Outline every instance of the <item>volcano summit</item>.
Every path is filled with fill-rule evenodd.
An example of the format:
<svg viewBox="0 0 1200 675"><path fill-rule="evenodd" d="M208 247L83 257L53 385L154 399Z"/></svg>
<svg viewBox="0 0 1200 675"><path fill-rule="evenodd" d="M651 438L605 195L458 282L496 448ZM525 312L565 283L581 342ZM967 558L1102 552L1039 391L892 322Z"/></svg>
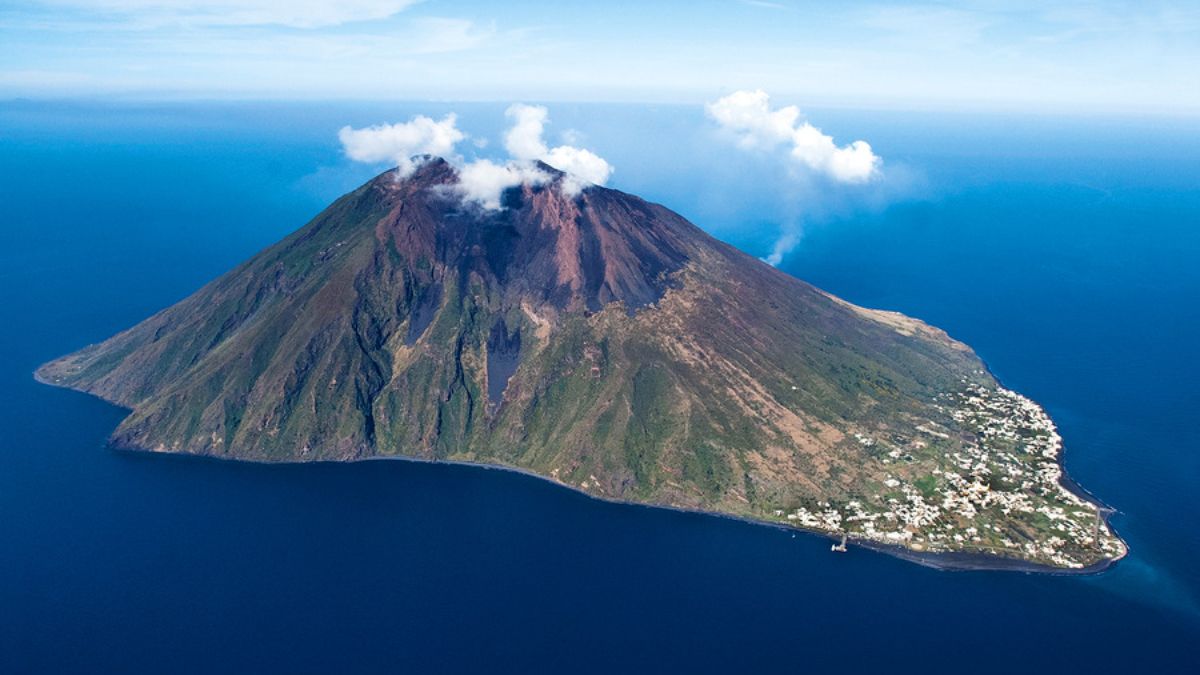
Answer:
<svg viewBox="0 0 1200 675"><path fill-rule="evenodd" d="M290 462L402 457L495 465L527 471L601 498L713 512L827 533L924 560L1036 569L1098 569L1125 554L1125 545L1109 528L1101 507L1071 490L1059 463L1061 444L1053 424L1038 405L1001 387L969 348L919 320L849 304L723 244L670 210L616 190L579 186L545 163L534 167L544 179L505 190L498 210L462 199L457 169L441 159L427 159L405 178L388 171L341 198L304 227L180 302L106 341L41 366L36 375L43 382L87 392L133 410L111 436L116 447L268 462Z"/></svg>

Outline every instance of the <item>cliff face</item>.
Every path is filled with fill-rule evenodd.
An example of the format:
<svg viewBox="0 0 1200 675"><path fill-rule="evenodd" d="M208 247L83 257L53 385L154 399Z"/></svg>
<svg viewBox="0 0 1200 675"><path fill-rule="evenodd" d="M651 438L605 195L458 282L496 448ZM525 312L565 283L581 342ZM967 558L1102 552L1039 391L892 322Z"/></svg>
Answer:
<svg viewBox="0 0 1200 675"><path fill-rule="evenodd" d="M978 446L981 435L945 397L1001 391L969 349L917 320L847 304L722 244L667 209L610 189L563 190L561 174L543 165L552 182L508 190L500 211L483 211L456 198L454 168L432 159L405 180L387 172L337 201L307 225L184 300L111 339L44 365L37 374L42 381L91 393L133 410L112 436L117 446L264 461L348 460L389 455L472 461L523 468L603 497L704 509L787 523L835 507L848 519L854 503L886 508L896 487L938 476L955 451ZM1009 518L1010 532L1038 536L1038 525ZM806 528L858 532L840 518L837 526Z"/></svg>

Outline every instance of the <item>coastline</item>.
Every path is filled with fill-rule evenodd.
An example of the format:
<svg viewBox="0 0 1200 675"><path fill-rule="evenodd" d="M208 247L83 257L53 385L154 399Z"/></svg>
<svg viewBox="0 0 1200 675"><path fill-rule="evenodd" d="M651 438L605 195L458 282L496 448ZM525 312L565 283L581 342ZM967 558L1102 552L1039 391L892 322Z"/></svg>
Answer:
<svg viewBox="0 0 1200 675"><path fill-rule="evenodd" d="M833 533L707 509L693 508L661 503L631 501L597 495L572 485L524 468L495 463L445 459L429 459L397 455L353 458L343 460L271 461L220 456L202 453L159 451L134 445L113 443L111 436L104 446L109 450L123 453L190 458L208 461L265 465L331 465L387 461L450 465L508 472L536 479L605 503L655 509L662 509L683 513L719 517L757 526L771 527L782 531L816 536L832 541L840 541L841 536ZM1106 559L1082 568L1061 568L1020 559L967 551L948 551L940 552L918 551L904 547L851 536L847 540L848 544L933 569L949 572L982 571L1015 572L1056 576L1093 576L1109 570L1123 558ZM1060 455L1059 464L1062 469L1061 484L1068 490L1100 507L1106 524L1115 510L1093 496L1069 477ZM35 382L87 395L129 412L133 411L95 394L50 381L40 376L40 368L33 373ZM988 373L999 385L1000 381L985 364ZM1126 556L1129 550L1126 542Z"/></svg>
<svg viewBox="0 0 1200 675"><path fill-rule="evenodd" d="M1129 544L1111 523L1111 517L1120 511L1109 504L1074 480L1066 465L1067 444L1063 443L1056 460L1061 472L1059 483L1062 487L1076 496L1095 505L1100 513L1103 522L1125 546L1125 554L1118 558L1108 559L1075 571L1078 574L1098 574L1114 566L1121 560L1130 554ZM992 369L989 363L977 353L974 353L986 373L998 386L1009 389L1001 379ZM1053 423L1053 418L1046 410L1044 405L1024 394L1019 394L1037 406ZM1054 424L1057 434L1057 423Z"/></svg>

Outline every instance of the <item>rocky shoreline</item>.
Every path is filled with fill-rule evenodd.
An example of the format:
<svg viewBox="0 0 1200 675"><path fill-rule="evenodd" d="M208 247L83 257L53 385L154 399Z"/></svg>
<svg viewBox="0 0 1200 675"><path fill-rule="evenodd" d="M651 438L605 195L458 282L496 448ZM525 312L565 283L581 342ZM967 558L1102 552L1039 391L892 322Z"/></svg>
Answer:
<svg viewBox="0 0 1200 675"><path fill-rule="evenodd" d="M494 463L443 459L434 460L401 456L356 458L344 460L266 462L206 454L164 451L109 441L108 447L117 451L186 456L214 460L266 464L313 464L396 460L428 464L445 464L506 471L542 480L605 502L716 516L757 525L766 525L788 531L814 534L837 541L845 534L850 545L885 554L928 567L946 571L1006 571L1058 575L1088 575L1100 573L1110 568L1129 551L1122 540L1123 551L1121 555L1078 567L1057 566L1021 558L984 553L964 547L960 550L921 550L857 535L853 532L838 532L796 524L705 509L685 507L671 504L631 501L600 495L554 477L546 476L527 469ZM1054 457L1061 472L1056 482L1063 490L1098 509L1106 529L1110 528L1109 519L1114 511L1067 476L1060 453ZM71 389L43 377L35 371L34 378L39 382L53 386Z"/></svg>

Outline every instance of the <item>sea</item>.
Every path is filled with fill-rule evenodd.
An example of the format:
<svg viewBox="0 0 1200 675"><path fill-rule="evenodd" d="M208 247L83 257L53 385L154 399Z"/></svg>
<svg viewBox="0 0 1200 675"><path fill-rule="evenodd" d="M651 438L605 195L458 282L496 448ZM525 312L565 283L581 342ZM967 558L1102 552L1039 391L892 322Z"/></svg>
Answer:
<svg viewBox="0 0 1200 675"><path fill-rule="evenodd" d="M469 135L463 155L502 157L503 103L142 101L122 100L0 101L0 673L501 673L743 673L794 672L1013 673L1200 672L1200 119L1188 117L806 108L807 119L842 142L865 138L883 160L880 178L865 185L833 185L769 151L745 152L711 126L701 106L549 104L553 137L591 148L616 166L610 185L673 208L715 235L759 257L780 250L780 268L856 303L918 316L973 346L1003 383L1041 403L1061 427L1069 476L1115 510L1112 523L1132 552L1111 570L1091 576L936 570L857 547L836 555L825 538L711 516L600 502L535 478L484 468L395 462L270 466L114 451L104 441L126 412L88 396L37 384L31 373L42 362L106 337L169 305L303 224L330 201L384 168L347 161L337 142L338 129L454 112Z"/></svg>

